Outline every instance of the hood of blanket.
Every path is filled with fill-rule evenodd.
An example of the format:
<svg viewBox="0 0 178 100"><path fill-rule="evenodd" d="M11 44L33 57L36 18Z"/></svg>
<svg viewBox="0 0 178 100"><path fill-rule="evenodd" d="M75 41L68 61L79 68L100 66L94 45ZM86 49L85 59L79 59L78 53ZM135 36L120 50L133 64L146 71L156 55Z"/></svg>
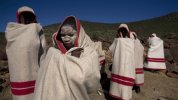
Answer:
<svg viewBox="0 0 178 100"><path fill-rule="evenodd" d="M137 35L136 32L132 31L130 33L130 37L131 39L135 39L136 40L137 39Z"/></svg>
<svg viewBox="0 0 178 100"><path fill-rule="evenodd" d="M120 24L120 26L118 27L118 31L120 28L125 28L128 32L130 37L130 31L127 24ZM131 38L129 37L129 38ZM117 33L118 34L118 33Z"/></svg>
<svg viewBox="0 0 178 100"><path fill-rule="evenodd" d="M158 37L157 36L154 32L152 35L151 33L151 35L148 39L149 46L155 46L161 42L163 42L161 41L163 40Z"/></svg>
<svg viewBox="0 0 178 100"><path fill-rule="evenodd" d="M21 7L20 7L16 13L16 19L19 24L20 22L20 14L22 14L24 12L29 12L33 14L34 14L36 20L36 16L35 13L33 9L27 6L23 6Z"/></svg>
<svg viewBox="0 0 178 100"><path fill-rule="evenodd" d="M74 26L77 32L77 36L74 43L74 47L78 47L78 41L80 30L80 24L79 20L77 20L75 16L68 16L68 18L67 16L63 22L62 22L57 31L57 33L56 31L53 35L53 40L55 44L56 46L57 44L58 49L60 49L62 53L66 53L67 51L67 50L64 45L62 41L60 33L61 29L62 26L66 24L70 24Z"/></svg>

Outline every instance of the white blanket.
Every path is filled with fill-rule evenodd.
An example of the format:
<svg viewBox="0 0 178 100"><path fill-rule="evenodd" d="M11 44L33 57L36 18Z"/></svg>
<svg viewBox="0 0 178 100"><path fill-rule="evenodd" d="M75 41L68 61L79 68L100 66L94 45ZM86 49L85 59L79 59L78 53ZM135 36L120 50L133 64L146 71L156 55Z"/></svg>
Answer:
<svg viewBox="0 0 178 100"><path fill-rule="evenodd" d="M38 80L36 84L35 96L35 100L89 100L89 98L88 94L94 92L92 91L97 91L99 84L100 75L99 71L99 67L98 55L95 50L90 47L85 47L84 50L81 55L79 59L75 57L70 55L70 52L74 50L79 47L72 48L67 52L63 55L59 50L52 47L48 50L48 52L44 61L41 65L43 66L39 71Z"/></svg>
<svg viewBox="0 0 178 100"><path fill-rule="evenodd" d="M13 100L33 100L33 94L35 85L35 81L37 76L37 74L39 67L39 61L41 56L41 59L44 58L45 54L46 47L45 38L42 32L42 28L41 25L35 23L26 25L10 22L8 24L6 28L5 34L7 42L6 49L8 60L9 69L10 73L10 81L13 96Z"/></svg>
<svg viewBox="0 0 178 100"><path fill-rule="evenodd" d="M143 60L144 56L143 58L144 48L143 46L138 39L136 39L134 45L135 43L135 51L134 52L135 56L134 54L135 58L135 68L136 66L135 71L136 71L135 84L137 86L143 85L144 83L144 75L143 66L143 62L144 58Z"/></svg>
<svg viewBox="0 0 178 100"><path fill-rule="evenodd" d="M113 62L111 78L110 93L110 95L116 98L120 99L131 99L132 97L132 86L134 85L135 73L134 53L134 40L129 38L116 38L113 43L110 47L109 49L113 54Z"/></svg>
<svg viewBox="0 0 178 100"><path fill-rule="evenodd" d="M145 69L149 69L156 70L166 69L164 54L163 42L164 41L159 38L155 36L156 37L149 38L149 41L148 39L150 46L150 48L148 50L148 55L147 62L144 66Z"/></svg>

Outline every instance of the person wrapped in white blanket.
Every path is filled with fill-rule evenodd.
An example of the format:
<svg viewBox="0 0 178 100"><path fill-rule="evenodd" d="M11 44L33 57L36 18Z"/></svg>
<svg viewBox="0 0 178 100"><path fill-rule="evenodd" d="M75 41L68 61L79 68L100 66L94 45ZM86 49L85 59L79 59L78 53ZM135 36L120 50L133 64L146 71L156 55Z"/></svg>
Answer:
<svg viewBox="0 0 178 100"><path fill-rule="evenodd" d="M140 93L141 89L140 91L140 85L141 87L144 83L144 73L143 69L144 55L144 48L139 39L138 38L136 33L132 31L131 33L130 31L130 35L133 40L134 38L134 48L135 46L134 50L134 54L135 60L134 58L135 62L135 75L136 73L135 78L135 83L133 87L133 91L134 90L137 92L135 93Z"/></svg>
<svg viewBox="0 0 178 100"><path fill-rule="evenodd" d="M134 48L135 50L134 43L134 39L131 39L130 36L130 32L128 26L125 24L121 24L118 29L118 31L114 40L112 44L109 48L113 55L113 62L112 66L111 79L110 90L109 92L111 97L112 97L115 99L123 99L128 100L132 98L132 88L134 84L135 80L135 69L134 52Z"/></svg>
<svg viewBox="0 0 178 100"><path fill-rule="evenodd" d="M99 56L95 49L91 46L90 45L91 41L87 34L85 32L79 21L73 16L68 16L60 26L56 33L54 33L53 38L54 41L56 45L56 49L55 47L50 47L44 60L41 64L43 67L40 68L36 85L35 94L35 100L90 100L89 94L95 92L99 89L100 75L100 71Z"/></svg>
<svg viewBox="0 0 178 100"><path fill-rule="evenodd" d="M163 40L158 37L157 37L155 33L154 33L152 34L151 34L148 40L149 46L147 57L147 61L144 66L144 69L154 71L158 71L162 70L160 71L164 72L166 71L166 66L165 62L164 51Z"/></svg>
<svg viewBox="0 0 178 100"><path fill-rule="evenodd" d="M9 22L6 27L5 34L7 42L6 49L10 74L10 81L11 89L13 100L33 100L34 95L35 81L37 77L37 73L39 68L39 62L45 57L46 51L46 44L45 37L42 30L42 26L38 23L37 22L36 18L35 13L32 8L25 6L18 8L17 15L17 22Z"/></svg>

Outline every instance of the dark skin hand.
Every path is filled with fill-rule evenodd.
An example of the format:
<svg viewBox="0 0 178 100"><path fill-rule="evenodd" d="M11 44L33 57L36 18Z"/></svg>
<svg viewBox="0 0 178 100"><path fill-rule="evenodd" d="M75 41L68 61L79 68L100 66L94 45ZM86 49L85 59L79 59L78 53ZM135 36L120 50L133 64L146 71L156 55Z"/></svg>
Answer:
<svg viewBox="0 0 178 100"><path fill-rule="evenodd" d="M71 55L76 57L79 58L81 54L81 52L84 50L81 48L79 48L71 52Z"/></svg>

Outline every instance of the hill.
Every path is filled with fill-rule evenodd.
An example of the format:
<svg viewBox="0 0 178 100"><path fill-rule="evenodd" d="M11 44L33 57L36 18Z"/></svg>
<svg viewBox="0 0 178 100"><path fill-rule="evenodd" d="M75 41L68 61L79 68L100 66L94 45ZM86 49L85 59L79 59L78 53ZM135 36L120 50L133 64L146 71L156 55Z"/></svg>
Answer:
<svg viewBox="0 0 178 100"><path fill-rule="evenodd" d="M130 28L134 30L141 35L142 34L144 34L146 36L149 34L154 32L159 34L162 38L163 37L167 34L174 33L178 33L178 12L174 12L176 13L171 13L164 16L159 17L155 18L142 21L135 22L129 23Z"/></svg>
<svg viewBox="0 0 178 100"><path fill-rule="evenodd" d="M131 22L125 23L129 25L130 30L134 31L139 35L137 36L144 37L149 37L147 36L151 33L156 33L162 37L162 38L166 37L170 34L174 33L178 33L178 12L174 12L174 13L167 14L167 15L154 18L140 21L135 22ZM102 38L109 40L113 38L114 38L114 33L116 33L117 27L121 24L119 23L105 23L93 22L85 21L81 20L81 23L85 30L87 34L91 36L91 38L96 39L101 37ZM51 39L51 35L55 32L56 32L60 24L61 23L57 23L55 24L44 26L44 30L45 34L48 39ZM0 41L4 41L4 35L1 34L4 32L1 32L0 35ZM2 42L0 42L0 45L2 45ZM3 43L4 45L4 42Z"/></svg>
<svg viewBox="0 0 178 100"><path fill-rule="evenodd" d="M174 33L178 33L178 12L174 12L176 13L171 13L164 16L162 16L155 18L144 20L135 22L131 22L125 23L129 25L130 30L135 31L138 35L139 36L143 37L147 36L146 37L151 33L157 33L161 37L163 38L169 34ZM106 23L101 23L95 22L81 21L81 23L85 30L92 38L96 38L100 37L109 40L112 38L114 38L114 33L116 33L117 27L121 24L119 23L110 24ZM49 25L44 27L44 29L47 34L47 36L51 36L51 34L55 32L58 28L60 23L59 24L55 24Z"/></svg>

